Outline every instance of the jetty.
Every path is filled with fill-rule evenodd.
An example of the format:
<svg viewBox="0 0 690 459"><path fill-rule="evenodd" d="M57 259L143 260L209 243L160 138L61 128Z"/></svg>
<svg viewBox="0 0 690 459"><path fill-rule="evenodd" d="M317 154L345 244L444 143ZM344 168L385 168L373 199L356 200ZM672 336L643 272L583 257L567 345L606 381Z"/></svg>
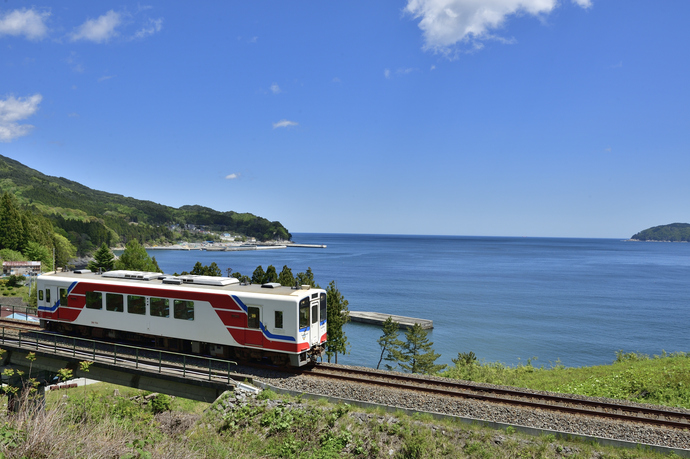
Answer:
<svg viewBox="0 0 690 459"><path fill-rule="evenodd" d="M393 321L398 323L400 328L405 329L409 329L413 328L415 324L419 324L425 330L433 329L433 320L416 318L375 312L349 311L349 315L352 322L357 322L381 326L390 316Z"/></svg>
<svg viewBox="0 0 690 459"><path fill-rule="evenodd" d="M292 243L288 245L291 247L311 248L325 248L328 246L324 244L304 244L296 243Z"/></svg>

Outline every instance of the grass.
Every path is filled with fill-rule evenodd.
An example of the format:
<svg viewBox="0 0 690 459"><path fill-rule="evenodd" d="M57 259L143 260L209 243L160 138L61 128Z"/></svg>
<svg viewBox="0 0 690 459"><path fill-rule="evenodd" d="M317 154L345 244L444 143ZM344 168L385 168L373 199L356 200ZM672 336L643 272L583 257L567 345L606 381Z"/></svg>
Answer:
<svg viewBox="0 0 690 459"><path fill-rule="evenodd" d="M399 413L391 414L378 410L359 410L345 404L330 404L323 400L306 401L299 397L280 396L267 390L244 406L230 396L209 404L175 398L170 405L171 411L155 414L150 403L144 403L147 393L134 389L102 383L81 388L51 392L47 395L45 412L32 410L28 402L18 414L0 413L0 458L165 458L273 458L326 459L343 457L413 459L445 457L452 458L606 458L615 459L660 458L665 456L642 450L624 450L601 447L584 442L558 440L553 436L529 437L520 435L513 429L499 431L447 421L435 421L424 415L409 417Z"/></svg>
<svg viewBox="0 0 690 459"><path fill-rule="evenodd" d="M618 351L616 355L616 360L610 365L575 368L567 368L557 363L548 368L534 366L531 358L526 364L512 367L497 363L487 363L457 359L456 366L441 374L451 378L564 393L629 400L638 402L686 408L690 409L690 353L679 352L670 354L664 353L650 357L643 354Z"/></svg>

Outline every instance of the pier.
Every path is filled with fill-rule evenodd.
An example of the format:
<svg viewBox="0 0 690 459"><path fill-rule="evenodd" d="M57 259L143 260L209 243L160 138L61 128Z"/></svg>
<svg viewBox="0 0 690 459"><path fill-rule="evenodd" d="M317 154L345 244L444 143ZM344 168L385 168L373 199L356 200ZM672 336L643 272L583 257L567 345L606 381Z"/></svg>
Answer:
<svg viewBox="0 0 690 459"><path fill-rule="evenodd" d="M357 322L382 326L389 316L393 321L398 323L400 328L405 329L409 329L413 328L414 324L418 324L425 330L433 329L433 320L416 318L375 312L349 311L349 315L352 322Z"/></svg>

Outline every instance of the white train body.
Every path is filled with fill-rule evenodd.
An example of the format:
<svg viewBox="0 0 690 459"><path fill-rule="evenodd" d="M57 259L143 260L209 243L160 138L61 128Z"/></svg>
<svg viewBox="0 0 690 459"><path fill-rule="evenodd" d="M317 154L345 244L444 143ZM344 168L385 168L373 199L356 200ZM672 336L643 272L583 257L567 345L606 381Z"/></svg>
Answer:
<svg viewBox="0 0 690 459"><path fill-rule="evenodd" d="M50 273L39 276L37 293L39 318L46 329L98 338L105 337L148 342L156 347L185 352L202 353L227 358L270 358L273 362L300 366L314 361L323 351L326 340L326 292L322 289L303 287L296 289L275 284L243 285L236 278L200 276L169 276L158 273L115 271L98 274L85 271Z"/></svg>

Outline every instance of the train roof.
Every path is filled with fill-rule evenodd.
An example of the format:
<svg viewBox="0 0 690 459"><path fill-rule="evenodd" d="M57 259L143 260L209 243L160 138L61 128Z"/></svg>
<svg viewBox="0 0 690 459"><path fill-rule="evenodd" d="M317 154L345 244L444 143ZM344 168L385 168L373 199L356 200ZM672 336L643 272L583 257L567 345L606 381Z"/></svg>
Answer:
<svg viewBox="0 0 690 459"><path fill-rule="evenodd" d="M298 288L281 286L277 283L255 284L241 284L238 279L231 277L188 275L177 276L161 273L121 270L109 271L102 273L95 273L88 270L75 270L77 271L51 272L42 274L39 278L50 278L72 280L105 281L113 281L117 283L122 283L142 285L165 285L173 288L177 286L226 291L295 296L300 296L313 288L307 285Z"/></svg>

